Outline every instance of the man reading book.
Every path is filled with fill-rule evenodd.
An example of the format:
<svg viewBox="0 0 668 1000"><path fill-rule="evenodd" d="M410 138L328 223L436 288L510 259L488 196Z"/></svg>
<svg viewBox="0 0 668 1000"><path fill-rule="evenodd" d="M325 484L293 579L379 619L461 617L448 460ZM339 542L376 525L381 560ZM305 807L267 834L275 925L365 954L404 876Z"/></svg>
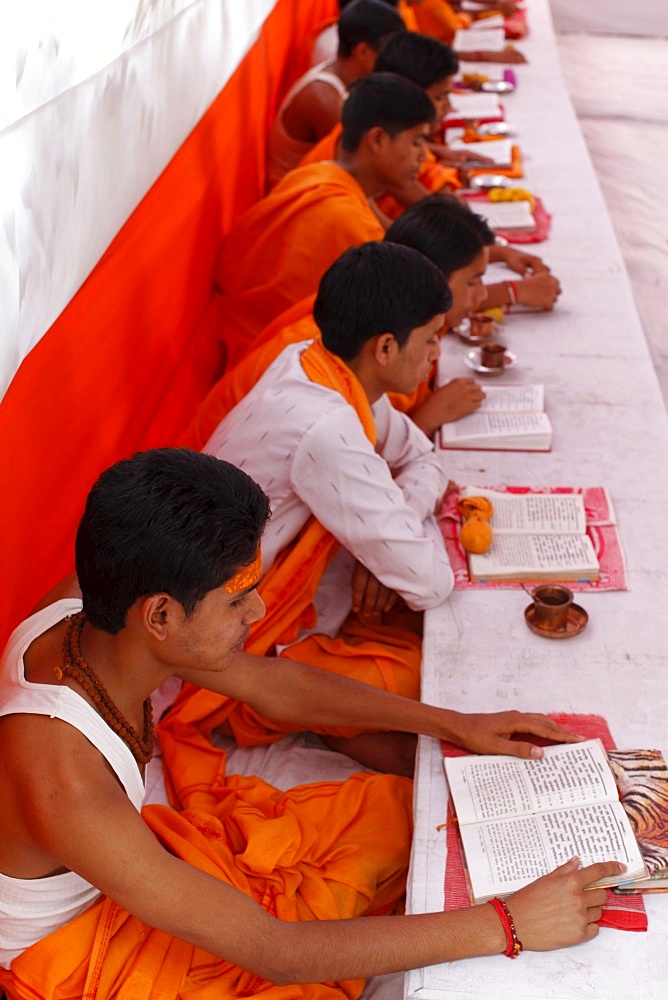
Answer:
<svg viewBox="0 0 668 1000"><path fill-rule="evenodd" d="M509 922L488 905L454 913L386 917L403 891L410 836L411 782L394 776L359 774L342 783L311 784L283 793L257 779L226 778L224 755L209 742L200 748L187 724L162 741L175 807L143 806L145 769L154 747L150 692L172 675L307 725L331 722L429 733L478 751L532 754L531 744L507 740L516 731L569 741L574 739L544 716L513 713L468 716L402 699L300 664L249 656L242 648L250 625L261 616L259 543L268 513L267 498L248 476L226 463L181 448L139 454L106 470L90 492L76 541L76 564L83 600L64 599L46 607L16 629L7 648L0 677L0 798L0 987L8 997L153 997L172 1000L194 993L202 1000L260 994L268 1000L298 995L306 1000L357 999L368 976L476 955L508 953L511 944L544 951L595 937L603 894L585 886L619 869L610 862L579 871L575 860L508 899L516 941L509 937Z"/></svg>
<svg viewBox="0 0 668 1000"><path fill-rule="evenodd" d="M267 606L266 618L252 631L251 649L263 653L274 646L285 647L281 656L298 659L408 697L419 698L420 624L396 615L396 607L404 604L415 613L440 604L452 591L453 576L433 514L446 488L448 476L429 439L386 397L388 391L411 394L428 375L440 351L439 336L451 298L442 272L415 250L386 242L371 242L345 252L322 276L313 314L321 337L288 346L267 369L259 381L219 424L203 450L239 465L263 486L271 498L272 515L263 543L265 574L259 589ZM388 739L333 728L327 734L330 740L346 738L346 752L371 765L412 774L413 745L406 746L405 756L385 758ZM236 741L249 745L275 740L291 729L270 719L259 719L243 704L225 716Z"/></svg>
<svg viewBox="0 0 668 1000"><path fill-rule="evenodd" d="M220 293L220 337L226 348L228 365L239 359L263 328L285 309L316 291L323 272L347 247L384 236L384 229L369 201L391 187L412 183L426 154L425 144L434 114L432 102L420 87L392 74L373 74L355 82L342 112L343 133L341 149L336 161L301 167L288 173L269 195L248 210L233 225L223 243L216 268L216 284Z"/></svg>
<svg viewBox="0 0 668 1000"><path fill-rule="evenodd" d="M416 248L439 268L447 280L451 295L444 317L444 327L456 326L481 304L486 294L482 279L487 263L487 252L495 236L481 217L476 216L454 198L435 195L412 207L390 229L385 237L387 241ZM177 443L188 447L202 449L222 419L247 394L278 355L289 344L312 339L320 334L313 317L314 295L284 312L262 332L252 350L214 385ZM455 378L433 393L431 372L410 395L393 393L390 397L393 405L410 415L419 428L430 437L443 422L456 420L476 409L486 395L474 378Z"/></svg>
<svg viewBox="0 0 668 1000"><path fill-rule="evenodd" d="M341 13L338 25L338 49L333 58L324 60L304 74L291 88L281 104L268 138L267 166L268 186L273 187L285 173L298 165L304 154L340 120L342 105L351 83L373 71L377 55L384 37L406 29L399 14L390 6L377 0L356 0Z"/></svg>

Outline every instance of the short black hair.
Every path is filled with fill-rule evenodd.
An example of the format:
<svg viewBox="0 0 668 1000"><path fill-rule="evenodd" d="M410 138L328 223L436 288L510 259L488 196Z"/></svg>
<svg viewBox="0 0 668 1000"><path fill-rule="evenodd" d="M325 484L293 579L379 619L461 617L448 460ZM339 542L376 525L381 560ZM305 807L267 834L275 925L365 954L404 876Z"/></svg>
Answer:
<svg viewBox="0 0 668 1000"><path fill-rule="evenodd" d="M92 626L115 635L125 626L127 612L137 599L161 592L168 593L181 604L188 616L207 593L231 578L237 570L254 560L269 513L269 502L263 491L247 474L225 461L187 449L167 448L141 452L128 459L122 460L103 472L90 491L75 540L76 570L83 598L83 608Z"/></svg>
<svg viewBox="0 0 668 1000"><path fill-rule="evenodd" d="M391 36L383 45L375 64L375 72L393 72L405 77L424 89L428 88L457 73L459 66L459 60L453 49L433 37L409 31Z"/></svg>
<svg viewBox="0 0 668 1000"><path fill-rule="evenodd" d="M372 241L347 250L330 266L321 279L313 310L316 323L321 332L324 347L347 362L358 355L366 342L383 333L392 333L400 347L404 345L413 330L426 324L438 314L447 312L452 304L452 296L442 273L420 253L410 248L379 241Z"/></svg>
<svg viewBox="0 0 668 1000"><path fill-rule="evenodd" d="M405 33L406 27L399 13L390 5L382 0L355 0L341 12L338 23L338 55L343 58L350 57L355 46L363 42L367 43L373 50L378 51L386 38L396 32Z"/></svg>
<svg viewBox="0 0 668 1000"><path fill-rule="evenodd" d="M342 109L342 147L348 152L355 152L359 147L363 137L371 128L380 127L394 138L401 132L432 121L434 117L434 107L430 99L422 88L397 74L375 72L354 82Z"/></svg>
<svg viewBox="0 0 668 1000"><path fill-rule="evenodd" d="M358 0L339 0L339 7L340 11L344 10L347 7L352 3L358 2ZM397 7L400 0L380 0L384 3L393 7Z"/></svg>
<svg viewBox="0 0 668 1000"><path fill-rule="evenodd" d="M430 259L447 278L455 271L468 266L483 249L495 242L495 235L483 218L476 214L452 195L438 193L426 197L410 206L394 221L386 233L385 240L414 248Z"/></svg>

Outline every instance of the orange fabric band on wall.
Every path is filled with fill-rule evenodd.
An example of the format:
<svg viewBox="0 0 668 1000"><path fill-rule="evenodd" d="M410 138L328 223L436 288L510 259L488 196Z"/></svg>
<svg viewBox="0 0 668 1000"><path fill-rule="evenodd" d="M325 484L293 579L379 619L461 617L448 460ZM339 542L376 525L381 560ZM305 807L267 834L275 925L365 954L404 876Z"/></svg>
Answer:
<svg viewBox="0 0 668 1000"><path fill-rule="evenodd" d="M232 78L125 224L76 296L24 361L0 405L0 454L5 472L0 508L3 531L0 643L48 589L73 570L73 540L86 495L100 472L118 459L150 447L172 445L225 364L214 335L217 312L213 290L214 265L221 240L233 220L260 197L264 189L265 142L269 126L291 77L291 55L296 42L337 12L336 0L278 0L260 35Z"/></svg>

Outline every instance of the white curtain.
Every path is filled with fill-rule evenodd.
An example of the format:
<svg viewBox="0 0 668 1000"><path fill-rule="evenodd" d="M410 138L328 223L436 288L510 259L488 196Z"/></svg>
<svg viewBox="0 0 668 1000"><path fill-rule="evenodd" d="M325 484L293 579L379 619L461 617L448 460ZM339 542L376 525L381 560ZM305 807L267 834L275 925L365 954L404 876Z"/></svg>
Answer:
<svg viewBox="0 0 668 1000"><path fill-rule="evenodd" d="M277 0L31 0L14 0L11 12L3 9L0 41L0 397L4 392L19 364L68 303L117 232L224 85L257 36L261 25Z"/></svg>

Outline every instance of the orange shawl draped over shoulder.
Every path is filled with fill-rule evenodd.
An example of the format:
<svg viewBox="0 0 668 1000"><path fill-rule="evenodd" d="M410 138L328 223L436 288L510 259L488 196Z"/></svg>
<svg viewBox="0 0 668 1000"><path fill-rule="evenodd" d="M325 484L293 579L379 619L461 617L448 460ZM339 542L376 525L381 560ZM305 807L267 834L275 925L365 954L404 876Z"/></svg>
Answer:
<svg viewBox="0 0 668 1000"><path fill-rule="evenodd" d="M288 345L298 342L313 340L321 336L312 312L315 296L311 296L292 307L266 328L258 338L253 349L215 384L204 399L193 419L177 442L178 446L202 450L224 417L243 399L259 380L270 365ZM428 397L431 391L430 380L425 380L412 395L390 393L389 398L396 409L409 414Z"/></svg>
<svg viewBox="0 0 668 1000"><path fill-rule="evenodd" d="M224 241L216 267L216 287L223 297L219 300L220 336L228 347L228 365L232 365L249 350L258 334L285 310L316 291L324 271L349 247L383 237L383 228L371 208L364 191L346 170L334 163L315 163L289 172L270 193L236 221Z"/></svg>
<svg viewBox="0 0 668 1000"><path fill-rule="evenodd" d="M442 163L429 149L427 155L420 168L417 180L430 194L445 189L456 190L462 187L457 170ZM342 128L341 123L337 123L329 134L319 141L300 161L300 166L336 159ZM406 207L388 194L376 199L379 209L390 219L396 219Z"/></svg>
<svg viewBox="0 0 668 1000"><path fill-rule="evenodd" d="M338 549L339 542L312 516L299 534L278 556L261 580L258 589L266 605L265 617L253 625L244 650L255 655L265 655L277 644L287 644L296 640L302 627L311 627L315 622L312 601L321 577ZM212 730L226 723L240 745L277 741L288 729L277 730L268 720L262 720L267 729L258 730L257 715L247 706L237 701L191 685L185 685L163 725L161 740L174 738L175 748L186 740L211 746ZM340 393L355 408L370 443L375 444L376 431L370 404L362 386L350 368L336 356L325 350L320 340L315 340L302 354L302 365L310 380Z"/></svg>
<svg viewBox="0 0 668 1000"><path fill-rule="evenodd" d="M419 32L434 37L447 44L451 44L457 30L468 27L472 19L466 14L455 12L446 0L421 0L420 4L411 9Z"/></svg>

